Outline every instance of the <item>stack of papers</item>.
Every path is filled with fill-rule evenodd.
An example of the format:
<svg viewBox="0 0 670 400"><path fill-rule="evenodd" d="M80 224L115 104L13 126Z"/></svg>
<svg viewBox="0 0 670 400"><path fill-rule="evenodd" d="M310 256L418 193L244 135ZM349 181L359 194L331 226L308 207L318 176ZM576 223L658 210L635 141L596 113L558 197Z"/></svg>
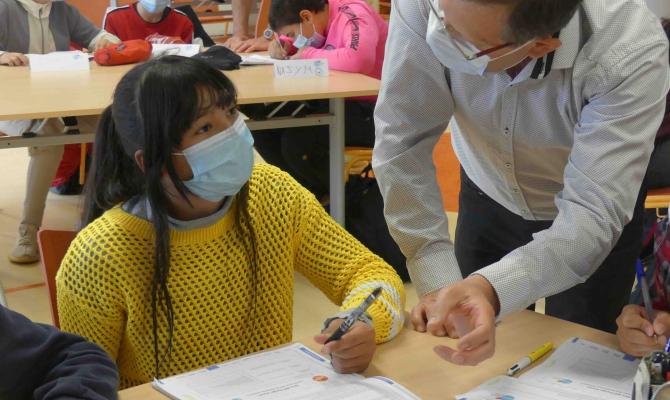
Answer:
<svg viewBox="0 0 670 400"><path fill-rule="evenodd" d="M242 60L240 65L244 66L265 65L274 65L275 59L268 56L254 55L249 56L241 56Z"/></svg>
<svg viewBox="0 0 670 400"><path fill-rule="evenodd" d="M640 361L618 351L577 338L573 338L565 342L548 360L524 374L518 379L506 376L502 376L492 379L468 393L456 397L457 400L490 400L503 399L526 400L612 400L616 399L629 400L633 391L634 379Z"/></svg>
<svg viewBox="0 0 670 400"><path fill-rule="evenodd" d="M154 58L160 55L176 55L186 57L192 57L200 52L200 45L186 44L152 44L152 53L151 57Z"/></svg>
<svg viewBox="0 0 670 400"><path fill-rule="evenodd" d="M416 396L400 385L386 378L380 377L365 378L356 374L341 375L336 372L329 361L299 343L276 350L265 352L234 360L214 366L153 382L153 388L173 399L204 400L214 399L221 400L269 400L334 400L420 400Z"/></svg>

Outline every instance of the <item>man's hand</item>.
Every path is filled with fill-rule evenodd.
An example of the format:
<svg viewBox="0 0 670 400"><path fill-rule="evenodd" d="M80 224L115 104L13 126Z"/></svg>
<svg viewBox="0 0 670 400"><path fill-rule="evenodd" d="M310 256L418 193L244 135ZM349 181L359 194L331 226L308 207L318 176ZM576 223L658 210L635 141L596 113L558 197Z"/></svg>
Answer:
<svg viewBox="0 0 670 400"><path fill-rule="evenodd" d="M444 346L435 346L434 351L445 360L458 365L469 365L473 366L493 356L495 349L495 317L500 307L498 297L490 283L483 276L474 275L463 280L426 295L412 311L412 321L416 331L423 332L428 331L438 336L444 336L448 333L451 337L460 337L457 343L457 350Z"/></svg>
<svg viewBox="0 0 670 400"><path fill-rule="evenodd" d="M648 355L654 350L663 350L668 338L670 323L670 314L658 310L654 310L654 322L653 327L649 321L645 307L634 305L629 305L623 308L622 314L617 319L618 330L617 335L620 341L620 345L624 352L632 356L641 357ZM653 337L654 334L658 335L658 344Z"/></svg>
<svg viewBox="0 0 670 400"><path fill-rule="evenodd" d="M234 35L228 39L224 44L224 46L229 48L234 51L241 45L240 44L250 39L247 36L243 35Z"/></svg>
<svg viewBox="0 0 670 400"><path fill-rule="evenodd" d="M259 38L249 39L240 43L237 47L232 50L239 53L245 52L250 53L256 51L267 51L269 47L271 41L268 40L263 37Z"/></svg>
<svg viewBox="0 0 670 400"><path fill-rule="evenodd" d="M292 56L291 57L292 60L297 60L301 59L301 56L303 52L307 47L308 46L304 46L298 50L297 53L296 53Z"/></svg>
<svg viewBox="0 0 670 400"><path fill-rule="evenodd" d="M5 52L0 57L0 65L17 66L25 65L25 66L29 65L29 59L23 54L19 53L15 53Z"/></svg>
<svg viewBox="0 0 670 400"><path fill-rule="evenodd" d="M342 373L359 373L364 371L369 365L376 350L375 331L373 327L361 321L357 321L341 339L329 343L322 348L321 353L331 356L333 365L337 372ZM345 320L343 319L336 319L331 322L326 330L321 334L314 336L315 343L324 344L332 334Z"/></svg>
<svg viewBox="0 0 670 400"><path fill-rule="evenodd" d="M95 50L96 51L97 51L108 47L116 43L110 41L107 39L101 39L96 43Z"/></svg>

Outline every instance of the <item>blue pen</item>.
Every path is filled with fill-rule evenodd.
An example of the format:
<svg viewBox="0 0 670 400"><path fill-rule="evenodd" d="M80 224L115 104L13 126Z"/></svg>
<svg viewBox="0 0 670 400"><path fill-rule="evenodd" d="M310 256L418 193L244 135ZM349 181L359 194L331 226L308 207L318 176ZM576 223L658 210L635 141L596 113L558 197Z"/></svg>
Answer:
<svg viewBox="0 0 670 400"><path fill-rule="evenodd" d="M646 309L649 319L653 329L654 318L652 305L649 292L649 288L646 277L643 264L639 258L636 264L636 268L638 281L640 285ZM658 344L658 337L654 332L654 338ZM666 352L667 350L667 343L666 345Z"/></svg>

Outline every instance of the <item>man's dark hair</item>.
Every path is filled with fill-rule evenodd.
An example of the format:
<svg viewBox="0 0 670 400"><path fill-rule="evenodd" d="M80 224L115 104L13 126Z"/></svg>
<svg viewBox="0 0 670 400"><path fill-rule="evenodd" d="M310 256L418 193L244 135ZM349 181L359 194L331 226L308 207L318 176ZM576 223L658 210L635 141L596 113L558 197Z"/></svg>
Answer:
<svg viewBox="0 0 670 400"><path fill-rule="evenodd" d="M280 29L286 26L296 24L302 22L300 15L301 10L306 10L317 13L325 10L326 4L326 0L272 0L269 16L269 24L271 29L276 32Z"/></svg>
<svg viewBox="0 0 670 400"><path fill-rule="evenodd" d="M514 7L509 19L507 26L503 31L502 35L502 39L513 44L522 44L535 39L548 37L559 31L567 25L579 6L580 6L583 0L465 0L488 4L508 4Z"/></svg>

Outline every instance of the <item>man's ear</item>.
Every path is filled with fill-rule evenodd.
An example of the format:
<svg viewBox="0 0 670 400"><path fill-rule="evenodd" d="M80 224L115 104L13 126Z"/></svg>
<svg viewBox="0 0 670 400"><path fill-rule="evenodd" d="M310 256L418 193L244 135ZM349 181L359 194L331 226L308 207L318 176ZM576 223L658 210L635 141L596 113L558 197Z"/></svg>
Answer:
<svg viewBox="0 0 670 400"><path fill-rule="evenodd" d="M144 165L144 154L145 154L144 150L140 150L142 149L135 151L135 159L139 167L142 171L144 173L146 173Z"/></svg>
<svg viewBox="0 0 670 400"><path fill-rule="evenodd" d="M535 59L542 58L547 54L558 49L562 45L562 41L556 38L548 37L546 38L537 40L534 46L530 50L528 54L530 58Z"/></svg>
<svg viewBox="0 0 670 400"><path fill-rule="evenodd" d="M311 11L307 10L302 10L299 14L303 21L304 21L308 24L312 24L314 23L313 14Z"/></svg>

